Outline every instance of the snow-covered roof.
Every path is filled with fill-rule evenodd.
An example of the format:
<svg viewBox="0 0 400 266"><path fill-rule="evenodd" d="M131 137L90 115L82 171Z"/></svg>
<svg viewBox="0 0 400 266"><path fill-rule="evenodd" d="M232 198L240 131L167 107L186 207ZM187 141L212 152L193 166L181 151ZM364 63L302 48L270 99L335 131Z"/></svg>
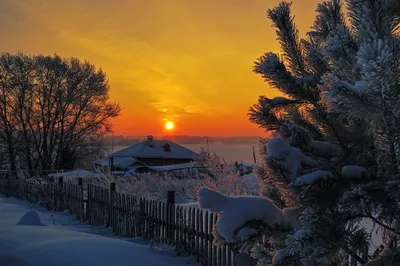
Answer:
<svg viewBox="0 0 400 266"><path fill-rule="evenodd" d="M94 162L101 165L110 165L110 157L114 157L114 166L121 168L127 168L131 165L136 162L136 158L154 158L177 159L194 159L198 154L192 151L187 148L169 140L155 140L153 139L149 144L149 140L143 141L134 145L128 147L112 154L102 160ZM169 146L169 152L164 148L167 143Z"/></svg>
<svg viewBox="0 0 400 266"><path fill-rule="evenodd" d="M149 158L161 158L184 159L194 159L198 154L190 150L185 147L173 142L169 140L152 140L152 146L148 145L148 141L144 141L131 146L124 149L113 154L114 158L119 157ZM165 144L170 144L170 150L169 152L164 149Z"/></svg>

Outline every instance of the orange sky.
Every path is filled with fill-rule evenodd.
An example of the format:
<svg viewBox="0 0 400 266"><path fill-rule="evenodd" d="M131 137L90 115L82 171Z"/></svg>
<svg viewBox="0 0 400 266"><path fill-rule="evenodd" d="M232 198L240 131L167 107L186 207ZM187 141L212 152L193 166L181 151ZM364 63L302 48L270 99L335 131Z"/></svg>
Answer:
<svg viewBox="0 0 400 266"><path fill-rule="evenodd" d="M130 135L159 135L163 133L163 124L166 119L175 121L175 134L219 136L263 135L263 131L248 121L247 112L250 106L257 102L259 94L276 95L260 77L252 73L253 61L265 52L279 52L274 30L266 16L266 10L281 2L277 0L84 0L0 0L0 29L1 35L0 52L14 52L21 51L27 54L58 54L65 57L72 56L87 60L106 71L111 87L111 99L120 103L123 109L121 116L113 121L115 134ZM314 20L314 11L319 0L294 0L293 10L302 35L308 30Z"/></svg>

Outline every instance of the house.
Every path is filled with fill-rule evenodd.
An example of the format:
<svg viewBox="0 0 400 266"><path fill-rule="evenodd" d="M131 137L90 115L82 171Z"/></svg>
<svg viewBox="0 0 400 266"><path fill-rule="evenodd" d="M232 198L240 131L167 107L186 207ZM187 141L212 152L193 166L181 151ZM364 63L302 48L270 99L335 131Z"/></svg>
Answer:
<svg viewBox="0 0 400 266"><path fill-rule="evenodd" d="M134 168L153 166L160 166L191 163L198 155L198 154L180 145L169 140L155 140L152 136L148 136L146 140L114 153L101 160L94 163L95 166L107 167L112 166L113 170L128 170Z"/></svg>

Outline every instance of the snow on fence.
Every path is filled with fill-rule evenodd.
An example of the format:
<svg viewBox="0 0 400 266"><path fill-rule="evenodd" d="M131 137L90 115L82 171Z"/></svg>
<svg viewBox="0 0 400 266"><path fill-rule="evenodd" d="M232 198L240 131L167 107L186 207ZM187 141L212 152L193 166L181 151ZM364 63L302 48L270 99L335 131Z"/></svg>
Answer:
<svg viewBox="0 0 400 266"><path fill-rule="evenodd" d="M95 226L105 226L110 227L116 236L132 238L139 237L149 240L152 246L174 245L178 256L193 256L203 266L255 266L257 261L246 254L240 254L236 249L229 245L218 247L213 244L214 237L212 233L218 214L196 208L189 208L159 201L140 198L133 195L122 194L115 191L115 183L112 183L109 189L89 184L85 187L80 178L77 185L69 182L64 182L63 177L59 178L58 182L54 182L54 178L46 178L40 181L31 182L30 179L18 179L2 176L0 180L0 194L17 198L40 204L51 210L58 211L63 211L67 210L78 219ZM358 266L356 260L349 258L348 266Z"/></svg>

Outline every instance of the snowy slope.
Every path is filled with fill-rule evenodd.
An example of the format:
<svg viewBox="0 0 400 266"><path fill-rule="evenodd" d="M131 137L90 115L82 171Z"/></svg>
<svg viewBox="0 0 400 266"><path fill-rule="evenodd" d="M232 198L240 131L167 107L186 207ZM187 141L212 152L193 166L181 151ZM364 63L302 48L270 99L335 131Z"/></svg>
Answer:
<svg viewBox="0 0 400 266"><path fill-rule="evenodd" d="M134 243L121 239L102 236L98 234L106 235L111 233L101 228L95 228L77 221L66 213L53 213L14 199L0 197L0 266L40 266L44 265L65 266L88 266L92 265L101 266L107 266L111 265L120 266L136 265L141 266L177 266L190 264L187 259L175 257L172 250L163 252L157 251L145 245L140 245L138 240ZM25 225L16 225L26 211L36 210L45 226Z"/></svg>

